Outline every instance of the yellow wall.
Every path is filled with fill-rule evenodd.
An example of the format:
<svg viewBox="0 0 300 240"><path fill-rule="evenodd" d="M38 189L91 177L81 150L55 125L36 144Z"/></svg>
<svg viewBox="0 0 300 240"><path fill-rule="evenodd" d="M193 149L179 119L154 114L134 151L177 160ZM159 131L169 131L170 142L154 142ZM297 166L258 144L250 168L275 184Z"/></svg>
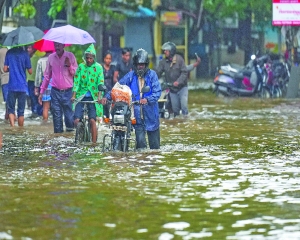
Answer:
<svg viewBox="0 0 300 240"><path fill-rule="evenodd" d="M154 25L154 47L156 56L158 56L162 54L161 46L163 45L162 38L163 40L163 25L164 27L164 28L168 28L168 26L166 25L164 26L164 22L161 21L161 17L159 13L158 12ZM171 28L184 28L184 34L182 37L182 42L184 42L184 45L180 45L176 44L177 49L179 52L183 52L183 53L186 63L188 63L188 30L187 21L186 19L182 20L185 21L179 26L169 26ZM172 43L172 39L168 39L167 41L171 41Z"/></svg>
<svg viewBox="0 0 300 240"><path fill-rule="evenodd" d="M125 38L126 37L122 36L120 38L120 47L123 48L125 47Z"/></svg>

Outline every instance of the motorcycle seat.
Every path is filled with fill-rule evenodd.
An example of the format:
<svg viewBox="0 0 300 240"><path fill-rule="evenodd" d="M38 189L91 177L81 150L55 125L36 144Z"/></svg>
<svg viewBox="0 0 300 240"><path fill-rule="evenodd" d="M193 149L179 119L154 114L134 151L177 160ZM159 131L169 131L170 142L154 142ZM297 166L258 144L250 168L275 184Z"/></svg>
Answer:
<svg viewBox="0 0 300 240"><path fill-rule="evenodd" d="M236 72L238 73L235 73L233 77L238 80L243 80L244 76L245 75L241 72Z"/></svg>

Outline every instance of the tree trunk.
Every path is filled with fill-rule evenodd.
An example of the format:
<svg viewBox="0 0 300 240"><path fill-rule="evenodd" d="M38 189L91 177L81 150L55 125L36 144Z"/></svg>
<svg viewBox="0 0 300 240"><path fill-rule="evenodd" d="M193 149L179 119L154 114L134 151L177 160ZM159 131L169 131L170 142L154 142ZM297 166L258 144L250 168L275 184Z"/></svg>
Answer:
<svg viewBox="0 0 300 240"><path fill-rule="evenodd" d="M202 15L203 9L203 0L196 2L198 11L197 14L197 19L194 19L193 24L188 35L188 39L189 43L190 43L198 37L198 34L201 28Z"/></svg>
<svg viewBox="0 0 300 240"><path fill-rule="evenodd" d="M250 58L253 53L252 47L251 30L251 14L253 13L249 9L245 11L246 17L245 19L240 21L239 24L239 33L240 47L244 50L245 54L244 63L245 65L249 60Z"/></svg>
<svg viewBox="0 0 300 240"><path fill-rule="evenodd" d="M67 0L67 5L66 9L67 17L67 22L68 24L72 24L72 15L73 17L72 12L73 4L73 0Z"/></svg>

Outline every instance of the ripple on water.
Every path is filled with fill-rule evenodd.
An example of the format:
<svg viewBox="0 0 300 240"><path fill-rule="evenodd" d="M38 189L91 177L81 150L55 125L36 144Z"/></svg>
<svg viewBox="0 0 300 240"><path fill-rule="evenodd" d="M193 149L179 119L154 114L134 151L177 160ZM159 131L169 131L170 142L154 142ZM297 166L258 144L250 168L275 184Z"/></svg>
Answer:
<svg viewBox="0 0 300 240"><path fill-rule="evenodd" d="M170 228L172 229L181 230L190 226L190 224L186 222L170 222L172 223L167 223L163 225L163 228Z"/></svg>

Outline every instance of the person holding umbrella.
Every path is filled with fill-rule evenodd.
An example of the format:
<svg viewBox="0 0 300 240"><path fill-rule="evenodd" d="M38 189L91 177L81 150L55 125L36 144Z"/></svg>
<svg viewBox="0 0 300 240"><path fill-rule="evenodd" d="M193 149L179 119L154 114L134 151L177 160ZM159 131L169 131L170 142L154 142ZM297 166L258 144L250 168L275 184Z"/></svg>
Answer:
<svg viewBox="0 0 300 240"><path fill-rule="evenodd" d="M43 37L43 32L39 29L34 26L21 26L16 29L8 33L7 34L1 46L8 46L13 47L7 51L3 68L4 72L10 72L9 76L8 91L7 101L10 125L14 127L15 113L15 106L17 101L18 103L17 111L18 117L18 125L23 127L24 123L24 114L26 102L26 93L28 90L28 86L26 80L26 68L28 73L32 74L32 70L30 60L28 53L24 50L23 46L34 43Z"/></svg>
<svg viewBox="0 0 300 240"><path fill-rule="evenodd" d="M15 119L15 108L16 102L18 102L17 111L18 122L18 126L23 127L24 125L24 114L26 102L26 94L28 87L26 79L26 68L28 73L32 75L32 70L31 65L30 58L27 52L22 46L14 47L7 51L7 53L5 57L4 68L3 67L4 72L9 72L8 92L7 101L7 105L9 117L10 124L13 128Z"/></svg>
<svg viewBox="0 0 300 240"><path fill-rule="evenodd" d="M64 131L63 124L63 115L65 121L66 131L74 131L73 115L72 104L71 100L72 96L73 80L76 70L78 66L76 59L73 53L64 50L65 44L57 42L54 42L55 52L49 55L47 65L44 74L44 79L40 87L39 103L42 104L42 96L48 87L51 77L52 79L51 86L52 84L51 93L51 110L53 118L54 133L61 133Z"/></svg>

